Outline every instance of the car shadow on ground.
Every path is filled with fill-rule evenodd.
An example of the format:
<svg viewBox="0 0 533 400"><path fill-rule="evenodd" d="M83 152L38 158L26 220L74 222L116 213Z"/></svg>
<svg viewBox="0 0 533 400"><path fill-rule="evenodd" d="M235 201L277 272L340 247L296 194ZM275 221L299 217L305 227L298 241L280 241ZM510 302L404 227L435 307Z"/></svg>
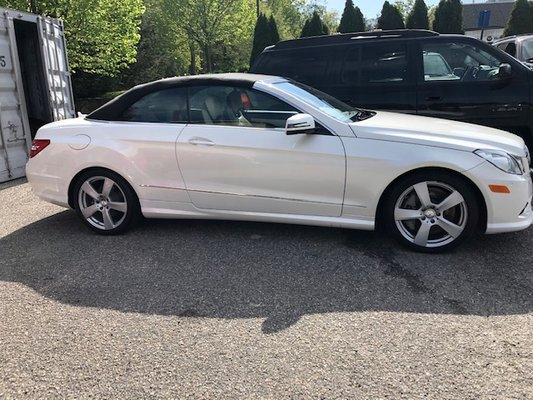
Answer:
<svg viewBox="0 0 533 400"><path fill-rule="evenodd" d="M530 313L533 309L532 254L533 230L503 235L478 237L452 253L433 255L418 254L401 248L378 233L337 229L276 224L215 221L148 221L128 234L109 237L95 235L82 226L72 211L65 211L29 225L0 239L0 281L23 283L46 297L68 304L132 312L198 318L264 318L262 329L264 333L278 332L294 324L304 315L321 313L370 311L457 314L481 316Z"/></svg>

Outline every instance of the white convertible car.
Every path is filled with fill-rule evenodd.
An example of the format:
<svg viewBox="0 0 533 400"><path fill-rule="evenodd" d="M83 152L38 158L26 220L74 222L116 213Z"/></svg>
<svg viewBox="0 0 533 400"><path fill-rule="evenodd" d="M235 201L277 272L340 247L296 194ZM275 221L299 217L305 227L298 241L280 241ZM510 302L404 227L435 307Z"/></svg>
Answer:
<svg viewBox="0 0 533 400"><path fill-rule="evenodd" d="M148 218L194 218L246 220L317 225L371 230L378 226L384 227L401 243L417 250L435 252L455 247L477 230L487 233L510 232L528 228L533 222L530 158L523 140L513 134L489 128L446 120L355 109L319 91L283 78L246 74L220 74L167 79L135 87L87 116L49 124L40 129L33 144L27 175L35 194L47 201L74 209L88 227L101 234L117 234L129 228L143 215Z"/></svg>

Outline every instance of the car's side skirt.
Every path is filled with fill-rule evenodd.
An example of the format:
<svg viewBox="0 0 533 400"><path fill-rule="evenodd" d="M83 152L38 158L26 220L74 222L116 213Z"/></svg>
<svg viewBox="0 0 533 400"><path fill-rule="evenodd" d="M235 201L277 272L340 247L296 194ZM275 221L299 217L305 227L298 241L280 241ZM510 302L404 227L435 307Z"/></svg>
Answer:
<svg viewBox="0 0 533 400"><path fill-rule="evenodd" d="M141 207L143 215L147 218L172 219L205 219L251 221L277 223L284 223L308 225L358 229L365 230L375 230L375 222L373 218L360 218L334 217L290 214L282 214L234 211L218 210L201 210L196 208L190 203L175 203L156 201L146 201L141 201Z"/></svg>

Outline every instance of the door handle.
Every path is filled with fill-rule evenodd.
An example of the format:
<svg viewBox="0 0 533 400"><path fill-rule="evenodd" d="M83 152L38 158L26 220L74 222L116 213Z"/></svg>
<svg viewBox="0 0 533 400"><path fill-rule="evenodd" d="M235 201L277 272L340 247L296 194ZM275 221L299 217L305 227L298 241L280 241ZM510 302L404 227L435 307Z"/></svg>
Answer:
<svg viewBox="0 0 533 400"><path fill-rule="evenodd" d="M427 101L441 101L443 97L436 95L434 96L429 96L424 99Z"/></svg>
<svg viewBox="0 0 533 400"><path fill-rule="evenodd" d="M214 142L208 139L204 138L196 137L190 138L188 142L193 145L199 145L210 146L214 146L215 144Z"/></svg>

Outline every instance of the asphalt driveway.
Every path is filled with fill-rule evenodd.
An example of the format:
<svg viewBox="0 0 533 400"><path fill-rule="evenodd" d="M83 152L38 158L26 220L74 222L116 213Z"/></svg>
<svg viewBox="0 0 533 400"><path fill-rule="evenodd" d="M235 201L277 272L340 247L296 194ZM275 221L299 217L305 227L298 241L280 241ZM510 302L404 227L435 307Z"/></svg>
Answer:
<svg viewBox="0 0 533 400"><path fill-rule="evenodd" d="M303 399L314 398L363 398L533 399L533 229L513 234L479 237L451 254L425 255L407 251L376 233L324 228L256 223L201 221L148 221L127 235L111 237L96 236L79 223L74 213L38 200L23 181L0 185L0 398L242 398Z"/></svg>

